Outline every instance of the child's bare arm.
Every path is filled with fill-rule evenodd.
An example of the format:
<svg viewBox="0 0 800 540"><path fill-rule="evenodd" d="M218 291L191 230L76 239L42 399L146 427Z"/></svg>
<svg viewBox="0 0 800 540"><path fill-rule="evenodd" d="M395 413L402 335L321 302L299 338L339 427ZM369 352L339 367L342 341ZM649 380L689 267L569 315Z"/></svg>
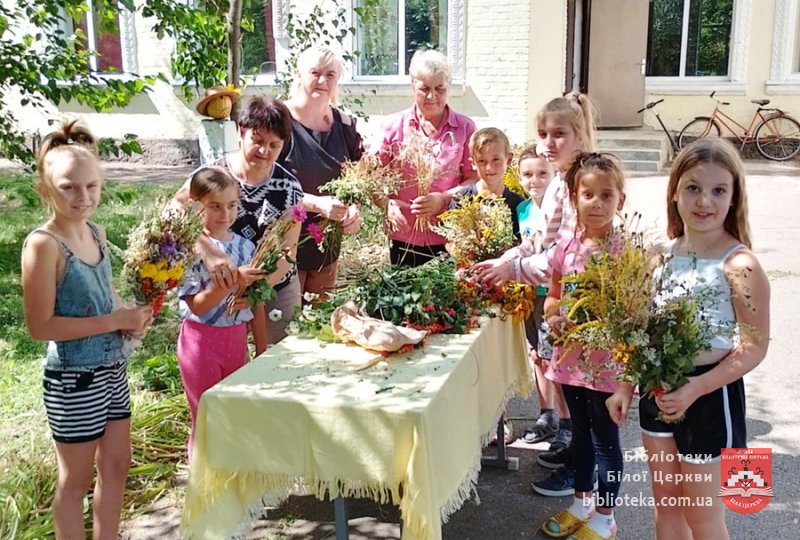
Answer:
<svg viewBox="0 0 800 540"><path fill-rule="evenodd" d="M193 295L186 295L183 298L190 310L199 317L204 315L220 304L231 292L231 288L220 287L212 281L207 288Z"/></svg>
<svg viewBox="0 0 800 540"><path fill-rule="evenodd" d="M55 240L42 234L33 234L28 240L22 253L21 278L23 291L24 313L27 328L32 338L39 340L65 341L88 337L116 331L142 331L150 319L152 312L148 306L118 309L108 314L90 317L64 317L55 314L55 305L58 261L61 255L60 248Z"/></svg>

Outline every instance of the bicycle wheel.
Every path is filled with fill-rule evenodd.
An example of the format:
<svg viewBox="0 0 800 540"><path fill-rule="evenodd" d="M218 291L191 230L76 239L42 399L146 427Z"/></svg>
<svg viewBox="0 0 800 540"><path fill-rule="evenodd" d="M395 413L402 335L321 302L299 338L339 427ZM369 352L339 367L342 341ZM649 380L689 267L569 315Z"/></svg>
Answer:
<svg viewBox="0 0 800 540"><path fill-rule="evenodd" d="M758 151L765 157L772 160L783 161L792 158L800 152L800 123L793 118L788 116L781 115L772 117L761 123L755 133L755 140Z"/></svg>
<svg viewBox="0 0 800 540"><path fill-rule="evenodd" d="M678 139L678 146L682 149L688 144L694 140L705 137L721 137L721 130L719 124L713 119L709 117L698 117L686 124L680 133Z"/></svg>

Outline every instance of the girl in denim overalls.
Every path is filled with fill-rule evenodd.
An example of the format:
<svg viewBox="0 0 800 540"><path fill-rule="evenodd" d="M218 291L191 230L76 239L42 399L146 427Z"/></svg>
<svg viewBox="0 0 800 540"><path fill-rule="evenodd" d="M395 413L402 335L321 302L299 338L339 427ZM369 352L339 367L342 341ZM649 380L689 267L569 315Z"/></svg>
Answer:
<svg viewBox="0 0 800 540"><path fill-rule="evenodd" d="M142 339L151 320L150 307L124 308L112 288L110 263L103 229L88 220L100 201L102 179L92 134L72 121L44 138L38 155L39 193L52 212L51 218L28 237L22 250L22 282L26 325L33 339L48 341L43 381L45 406L56 449L59 474L52 511L57 538L84 538L83 500L92 484L96 459L98 476L93 497L93 537L116 538L118 530L125 483L130 461L130 409L126 369L127 352L123 347L123 334Z"/></svg>

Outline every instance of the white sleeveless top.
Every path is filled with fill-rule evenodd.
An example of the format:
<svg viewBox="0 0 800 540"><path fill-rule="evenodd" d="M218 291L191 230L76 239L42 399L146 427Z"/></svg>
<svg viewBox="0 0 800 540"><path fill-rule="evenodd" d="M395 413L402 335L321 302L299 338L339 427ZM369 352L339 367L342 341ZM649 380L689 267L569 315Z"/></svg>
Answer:
<svg viewBox="0 0 800 540"><path fill-rule="evenodd" d="M732 254L745 246L739 243L730 248L722 257L712 259L674 254L675 240L672 241L669 250L670 255L665 264L669 271L656 301L661 302L679 296L689 295L694 296L701 294L708 300L700 306L699 315L704 316L715 334L710 343L712 349L730 350L734 348L736 336L735 328L736 318L732 302L730 287L725 277L724 268L726 262ZM660 280L664 274L665 267L663 265L655 271L655 279Z"/></svg>

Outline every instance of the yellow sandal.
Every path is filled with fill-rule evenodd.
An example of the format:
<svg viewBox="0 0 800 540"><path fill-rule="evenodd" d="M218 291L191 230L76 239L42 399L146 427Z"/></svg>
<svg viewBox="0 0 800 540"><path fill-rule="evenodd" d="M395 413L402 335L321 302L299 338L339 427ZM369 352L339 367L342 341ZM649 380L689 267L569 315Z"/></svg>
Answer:
<svg viewBox="0 0 800 540"><path fill-rule="evenodd" d="M582 527L589 519L582 520L570 512L567 508L560 511L553 516L549 518L542 524L541 529L543 533L552 538L563 538L568 536L580 529L586 527Z"/></svg>
<svg viewBox="0 0 800 540"><path fill-rule="evenodd" d="M578 529L571 534L567 540L614 540L616 536L613 532L609 537L603 537L596 531L585 524L582 524Z"/></svg>

